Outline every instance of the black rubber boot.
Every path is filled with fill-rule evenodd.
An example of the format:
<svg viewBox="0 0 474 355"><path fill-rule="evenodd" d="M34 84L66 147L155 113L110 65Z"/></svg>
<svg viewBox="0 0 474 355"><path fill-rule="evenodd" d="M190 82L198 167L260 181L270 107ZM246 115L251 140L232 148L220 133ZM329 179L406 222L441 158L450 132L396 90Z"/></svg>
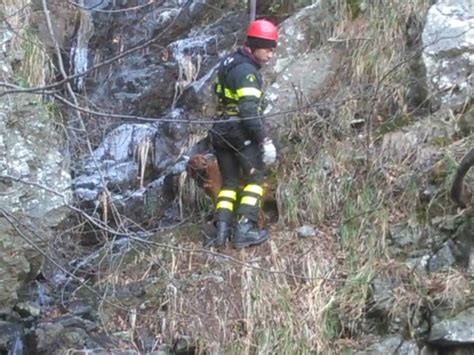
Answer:
<svg viewBox="0 0 474 355"><path fill-rule="evenodd" d="M259 230L256 225L256 223L244 217L238 224L235 231L233 241L233 248L240 249L255 245L261 244L268 239L268 232L264 229Z"/></svg>
<svg viewBox="0 0 474 355"><path fill-rule="evenodd" d="M205 245L205 247L213 247L220 248L224 246L228 238L229 239L230 239L231 233L231 228L229 223L222 221L217 221L216 224L216 236L208 241Z"/></svg>

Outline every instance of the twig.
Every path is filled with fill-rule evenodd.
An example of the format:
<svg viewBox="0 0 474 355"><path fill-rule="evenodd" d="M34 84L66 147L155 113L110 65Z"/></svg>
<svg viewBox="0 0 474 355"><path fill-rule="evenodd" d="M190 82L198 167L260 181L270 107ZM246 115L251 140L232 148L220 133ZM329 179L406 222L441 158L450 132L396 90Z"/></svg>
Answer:
<svg viewBox="0 0 474 355"><path fill-rule="evenodd" d="M337 38L332 37L327 39L327 41L330 43L346 43L350 41L357 41L359 40L370 41L374 39L367 37L361 37L343 38Z"/></svg>
<svg viewBox="0 0 474 355"><path fill-rule="evenodd" d="M241 121L250 120L257 118L270 119L285 115L302 111L317 107L324 107L333 104L340 104L350 101L365 99L365 97L360 95L343 99L323 102L315 102L299 107L292 109L279 111L271 114L261 115L235 119L234 118L226 119L209 119L199 120L181 119L167 118L147 117L132 115L128 115L109 113L100 112L88 109L75 104L63 97L55 93L54 97L70 107L80 111L86 113L100 117L104 117L125 119L149 122L162 122L185 123L197 125L202 125L213 124L217 122L227 122L235 120Z"/></svg>
<svg viewBox="0 0 474 355"><path fill-rule="evenodd" d="M89 11L108 13L117 13L128 12L137 11L147 7L155 4L157 0L151 0L147 3L122 9L110 10L106 10L97 8L103 4L103 0L102 0L97 4L93 6L89 7L86 7L78 3L69 0L69 3L76 7L80 8L84 10ZM165 1L160 1L160 3L156 6L161 6L164 2Z"/></svg>
<svg viewBox="0 0 474 355"><path fill-rule="evenodd" d="M131 48L122 52L121 53L99 63L82 72L74 74L75 75L66 76L61 80L52 84L39 87L29 88L21 88L17 87L13 90L8 91L0 93L0 97L7 94L18 93L32 93L38 91L42 91L51 89L62 86L62 85L82 76L84 76L97 69L109 64L111 64L128 55L135 52L147 47L152 44L156 42L164 36L169 28L174 25L177 20L179 16L191 3L189 1L180 11L170 24L162 31L156 36L146 41L142 44ZM0 86L11 87L11 84L6 82L0 82ZM160 48L164 48L163 46L159 46Z"/></svg>

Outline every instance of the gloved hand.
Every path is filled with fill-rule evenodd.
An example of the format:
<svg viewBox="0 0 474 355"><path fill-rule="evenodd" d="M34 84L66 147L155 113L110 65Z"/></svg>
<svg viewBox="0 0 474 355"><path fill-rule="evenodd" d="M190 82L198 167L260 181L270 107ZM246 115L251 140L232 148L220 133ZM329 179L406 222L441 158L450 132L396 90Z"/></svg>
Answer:
<svg viewBox="0 0 474 355"><path fill-rule="evenodd" d="M262 153L262 159L264 163L264 164L269 165L275 162L276 158L276 149L271 139L267 138L265 138L261 145Z"/></svg>

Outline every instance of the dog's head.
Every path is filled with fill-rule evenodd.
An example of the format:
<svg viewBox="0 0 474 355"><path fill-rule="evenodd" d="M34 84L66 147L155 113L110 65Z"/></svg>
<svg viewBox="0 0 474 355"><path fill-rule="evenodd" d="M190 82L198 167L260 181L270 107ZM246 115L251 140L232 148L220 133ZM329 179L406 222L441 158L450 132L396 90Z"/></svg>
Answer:
<svg viewBox="0 0 474 355"><path fill-rule="evenodd" d="M203 171L207 169L208 163L206 158L205 155L200 154L196 154L189 159L187 163L186 168L187 173L191 175L192 176L195 174Z"/></svg>

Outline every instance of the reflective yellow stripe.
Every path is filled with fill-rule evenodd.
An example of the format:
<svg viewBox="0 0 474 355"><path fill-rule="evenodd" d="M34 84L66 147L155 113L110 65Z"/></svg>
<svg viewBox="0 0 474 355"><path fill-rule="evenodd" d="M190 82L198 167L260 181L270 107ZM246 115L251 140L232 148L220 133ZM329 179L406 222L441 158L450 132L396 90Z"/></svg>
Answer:
<svg viewBox="0 0 474 355"><path fill-rule="evenodd" d="M244 189L244 192L251 192L256 194L260 196L263 196L263 189L261 186L257 185L246 185Z"/></svg>
<svg viewBox="0 0 474 355"><path fill-rule="evenodd" d="M235 92L228 88L220 84L216 84L215 87L215 92L222 95L227 99L238 101L241 97L248 96L252 96L257 98L261 98L263 94L264 93L260 90L256 88L251 87L243 88L239 89Z"/></svg>
<svg viewBox="0 0 474 355"><path fill-rule="evenodd" d="M262 95L262 91L256 88L252 88L250 87L248 88L242 88L237 90L237 97L239 98L245 96L254 96L258 98L260 98Z"/></svg>
<svg viewBox="0 0 474 355"><path fill-rule="evenodd" d="M228 115L229 116L238 116L238 111L234 110L220 110L216 112L218 113L216 114L220 115L224 114L224 113Z"/></svg>
<svg viewBox="0 0 474 355"><path fill-rule="evenodd" d="M218 198L229 198L236 201L237 195L236 191L230 190L221 190L218 195Z"/></svg>
<svg viewBox="0 0 474 355"><path fill-rule="evenodd" d="M241 200L241 204L251 205L252 206L256 206L258 201L258 199L254 197L248 196L244 196Z"/></svg>
<svg viewBox="0 0 474 355"><path fill-rule="evenodd" d="M226 98L234 100L238 100L239 98L238 94L232 92L230 89L226 88L224 90L224 95Z"/></svg>
<svg viewBox="0 0 474 355"><path fill-rule="evenodd" d="M216 206L216 209L227 209L231 211L233 211L233 203L228 201L219 201Z"/></svg>

